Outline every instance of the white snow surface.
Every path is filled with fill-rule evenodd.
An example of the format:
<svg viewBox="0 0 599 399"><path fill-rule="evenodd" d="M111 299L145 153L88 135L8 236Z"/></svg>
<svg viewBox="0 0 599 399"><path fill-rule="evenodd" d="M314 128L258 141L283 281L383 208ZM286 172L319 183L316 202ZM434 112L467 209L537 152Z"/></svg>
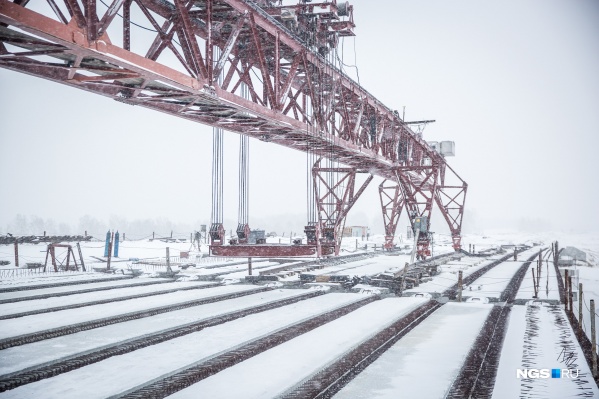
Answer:
<svg viewBox="0 0 599 399"><path fill-rule="evenodd" d="M474 296L478 297L499 298L501 294L511 280L514 275L522 265L525 262L506 261L496 266L480 277L471 284L464 287L463 296L466 297Z"/></svg>
<svg viewBox="0 0 599 399"><path fill-rule="evenodd" d="M568 323L561 329L556 326L556 315L550 311L550 306L539 302L532 306L513 306L510 314L508 328L501 355L492 399L517 398L567 398L582 397L595 398L599 397L599 390L591 377L589 368L572 330ZM519 379L516 374L516 369L580 369L578 378ZM566 350L568 354L572 353L576 358L575 363L569 366L560 360L560 355L564 349L563 342L571 341L577 343ZM527 338L527 323L535 329ZM558 309L557 315L565 319L564 309Z"/></svg>
<svg viewBox="0 0 599 399"><path fill-rule="evenodd" d="M6 392L3 397L10 398L33 397L56 398L104 398L121 393L177 370L191 366L239 346L247 342L267 335L275 331L308 318L360 300L363 296L355 294L327 294L283 307L252 315L177 338L123 355L114 357L52 378L43 380Z"/></svg>
<svg viewBox="0 0 599 399"><path fill-rule="evenodd" d="M471 274L504 255L495 255L487 258L471 257L465 256L459 261L452 261L439 267L439 273L431 278L433 280L422 283L417 287L405 290L405 292L414 292L419 293L423 292L430 293L441 293L456 284L458 280L458 273L461 269L463 273L463 278Z"/></svg>
<svg viewBox="0 0 599 399"><path fill-rule="evenodd" d="M102 300L107 300L130 296L134 295L158 293L170 290L194 287L199 287L215 284L206 282L170 282L145 286L118 288L107 290L57 297L0 304L0 315L6 316L31 310L42 310L57 307L81 304ZM114 305L119 305L115 301Z"/></svg>
<svg viewBox="0 0 599 399"><path fill-rule="evenodd" d="M238 364L174 394L169 397L176 398L241 398L245 399L256 398L271 398L281 394L295 384L310 377L320 369L339 358L359 344L426 301L418 298L387 298L367 305L351 313Z"/></svg>
<svg viewBox="0 0 599 399"><path fill-rule="evenodd" d="M56 284L68 282L74 282L84 280L86 281L91 280L100 282L107 279L113 279L111 280L121 279L131 281L131 278L127 276L92 272L65 272L63 273L57 273L56 275L48 273L39 275L32 275L24 278L10 279L4 279L1 281L2 287L28 287L41 286L51 284Z"/></svg>
<svg viewBox="0 0 599 399"><path fill-rule="evenodd" d="M140 284L142 285L147 283L151 280L149 278L126 278L117 280L100 282L96 283L78 284L48 288L42 288L18 291L15 291L0 293L0 300L4 300L16 298L25 298L33 296L42 295L63 294L83 290L111 287L118 288L124 285L135 285ZM170 279L164 279L156 278L151 281L157 280L164 283L173 281Z"/></svg>
<svg viewBox="0 0 599 399"><path fill-rule="evenodd" d="M304 294L306 290L277 289L221 301L192 307L125 322L110 325L7 349L3 350L0 359L0 375L12 373L52 361L79 355L92 350L102 348L162 331L248 308Z"/></svg>
<svg viewBox="0 0 599 399"><path fill-rule="evenodd" d="M109 303L34 315L26 316L13 319L2 320L2 329L0 329L0 339L38 332L48 329L115 316L121 315L137 311L145 310L214 296L256 290L256 286L246 285L236 285L232 286L223 286L198 290L184 291L127 300L116 303Z"/></svg>
<svg viewBox="0 0 599 399"><path fill-rule="evenodd" d="M491 309L492 305L457 303L447 303L422 322L364 370L333 397L337 399L442 398L459 372L464 360L467 355ZM423 381L423 375L434 379L434 383L415 383L415 381Z"/></svg>

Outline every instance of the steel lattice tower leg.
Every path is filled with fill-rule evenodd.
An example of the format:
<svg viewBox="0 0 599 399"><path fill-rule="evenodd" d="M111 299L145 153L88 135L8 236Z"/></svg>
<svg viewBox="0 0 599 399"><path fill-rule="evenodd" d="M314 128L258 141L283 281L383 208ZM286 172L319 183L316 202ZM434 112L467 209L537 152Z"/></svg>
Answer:
<svg viewBox="0 0 599 399"><path fill-rule="evenodd" d="M394 240L398 222L405 203L404 196L399 183L388 180L384 180L379 186L379 193L385 230L385 241L384 248L388 250L392 249L394 246Z"/></svg>

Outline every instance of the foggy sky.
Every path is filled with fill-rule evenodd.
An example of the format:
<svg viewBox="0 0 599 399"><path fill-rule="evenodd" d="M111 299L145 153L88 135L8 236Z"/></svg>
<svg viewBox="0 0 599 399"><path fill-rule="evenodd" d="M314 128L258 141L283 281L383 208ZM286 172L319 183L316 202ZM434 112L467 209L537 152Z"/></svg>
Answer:
<svg viewBox="0 0 599 399"><path fill-rule="evenodd" d="M455 140L457 156L447 160L469 185L464 230L477 231L493 228L575 230L599 230L599 160L599 2L592 0L429 1L379 1L353 0L357 38L344 39L343 54L346 65L358 61L360 84L394 110L406 106L406 120L437 119L423 131L426 140ZM37 216L76 226L85 214L101 220L163 219L191 225L210 221L210 205L212 128L40 79L0 68L0 235L4 233L17 214ZM302 153L252 139L250 143L250 226L274 230L301 230L306 218L306 156ZM237 175L238 135L225 133L225 219L228 229L235 228L237 216ZM383 232L376 178L351 212L347 224L368 224L374 232ZM440 215L436 214L433 229L444 230ZM397 232L404 232L407 221L404 217ZM355 71L346 69L356 79Z"/></svg>

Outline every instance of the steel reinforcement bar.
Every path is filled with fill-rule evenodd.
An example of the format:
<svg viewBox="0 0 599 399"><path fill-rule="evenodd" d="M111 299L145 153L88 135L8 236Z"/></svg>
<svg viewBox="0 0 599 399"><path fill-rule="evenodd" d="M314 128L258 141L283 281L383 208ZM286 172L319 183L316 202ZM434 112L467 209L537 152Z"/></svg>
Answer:
<svg viewBox="0 0 599 399"><path fill-rule="evenodd" d="M109 281L131 279L134 277L109 277L107 278L87 280L74 280L69 282L65 282L50 284L33 285L25 286L12 287L0 288L0 293L4 293L18 291L30 290L46 288L52 288L61 286L65 286L83 284L103 282Z"/></svg>
<svg viewBox="0 0 599 399"><path fill-rule="evenodd" d="M0 304L12 303L30 300L45 299L52 297L58 297L101 291L124 288L138 287L158 284L169 283L174 281L170 279L166 280L157 280L149 279L149 281L138 284L127 284L116 286L110 286L93 288L70 291L39 295L34 295L25 297L13 298L8 299L0 300Z"/></svg>
<svg viewBox="0 0 599 399"><path fill-rule="evenodd" d="M459 373L446 394L446 399L481 398L491 398L493 392L501 353L506 333L511 306L498 305L493 307L471 349ZM501 300L509 304L513 302L531 263L539 254L533 254L516 272L500 296Z"/></svg>
<svg viewBox="0 0 599 399"><path fill-rule="evenodd" d="M156 308L119 315L60 327L0 340L0 350L48 339L105 326L142 318L195 306L226 300L271 290L273 288L267 287L262 287L246 291L219 295Z"/></svg>
<svg viewBox="0 0 599 399"><path fill-rule="evenodd" d="M122 355L143 348L199 331L205 328L225 323L239 318L284 306L324 294L324 291L312 290L304 294L289 298L274 301L264 304L208 318L203 320L172 328L153 334L145 335L141 338L135 338L83 354L61 359L33 368L5 375L0 377L0 393L17 387L64 373L104 360L113 356Z"/></svg>
<svg viewBox="0 0 599 399"><path fill-rule="evenodd" d="M50 308L33 310L25 312L4 315L0 315L0 320L4 320L33 315L78 308L122 301L126 300L166 294L180 291L184 291L198 289L214 288L215 287L220 286L220 283L214 283L212 284L199 285L193 286L176 288L153 292L144 293L95 301L61 306ZM50 294L46 298L52 297L54 295ZM44 297L39 299L45 299Z"/></svg>
<svg viewBox="0 0 599 399"><path fill-rule="evenodd" d="M370 295L358 301L300 322L279 330L267 336L256 339L208 360L198 362L192 366L159 380L134 388L115 397L123 399L163 398L200 381L225 369L259 354L349 313L380 298L376 295Z"/></svg>

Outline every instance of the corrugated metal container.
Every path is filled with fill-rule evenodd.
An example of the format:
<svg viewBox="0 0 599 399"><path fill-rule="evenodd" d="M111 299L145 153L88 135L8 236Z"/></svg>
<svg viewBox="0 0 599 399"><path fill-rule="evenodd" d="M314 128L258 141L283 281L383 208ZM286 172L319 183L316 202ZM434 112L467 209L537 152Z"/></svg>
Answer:
<svg viewBox="0 0 599 399"><path fill-rule="evenodd" d="M439 143L436 141L429 141L428 143L430 147L434 150L438 152L440 152Z"/></svg>
<svg viewBox="0 0 599 399"><path fill-rule="evenodd" d="M444 141L440 142L440 151L441 155L446 156L455 156L455 142L451 141Z"/></svg>

